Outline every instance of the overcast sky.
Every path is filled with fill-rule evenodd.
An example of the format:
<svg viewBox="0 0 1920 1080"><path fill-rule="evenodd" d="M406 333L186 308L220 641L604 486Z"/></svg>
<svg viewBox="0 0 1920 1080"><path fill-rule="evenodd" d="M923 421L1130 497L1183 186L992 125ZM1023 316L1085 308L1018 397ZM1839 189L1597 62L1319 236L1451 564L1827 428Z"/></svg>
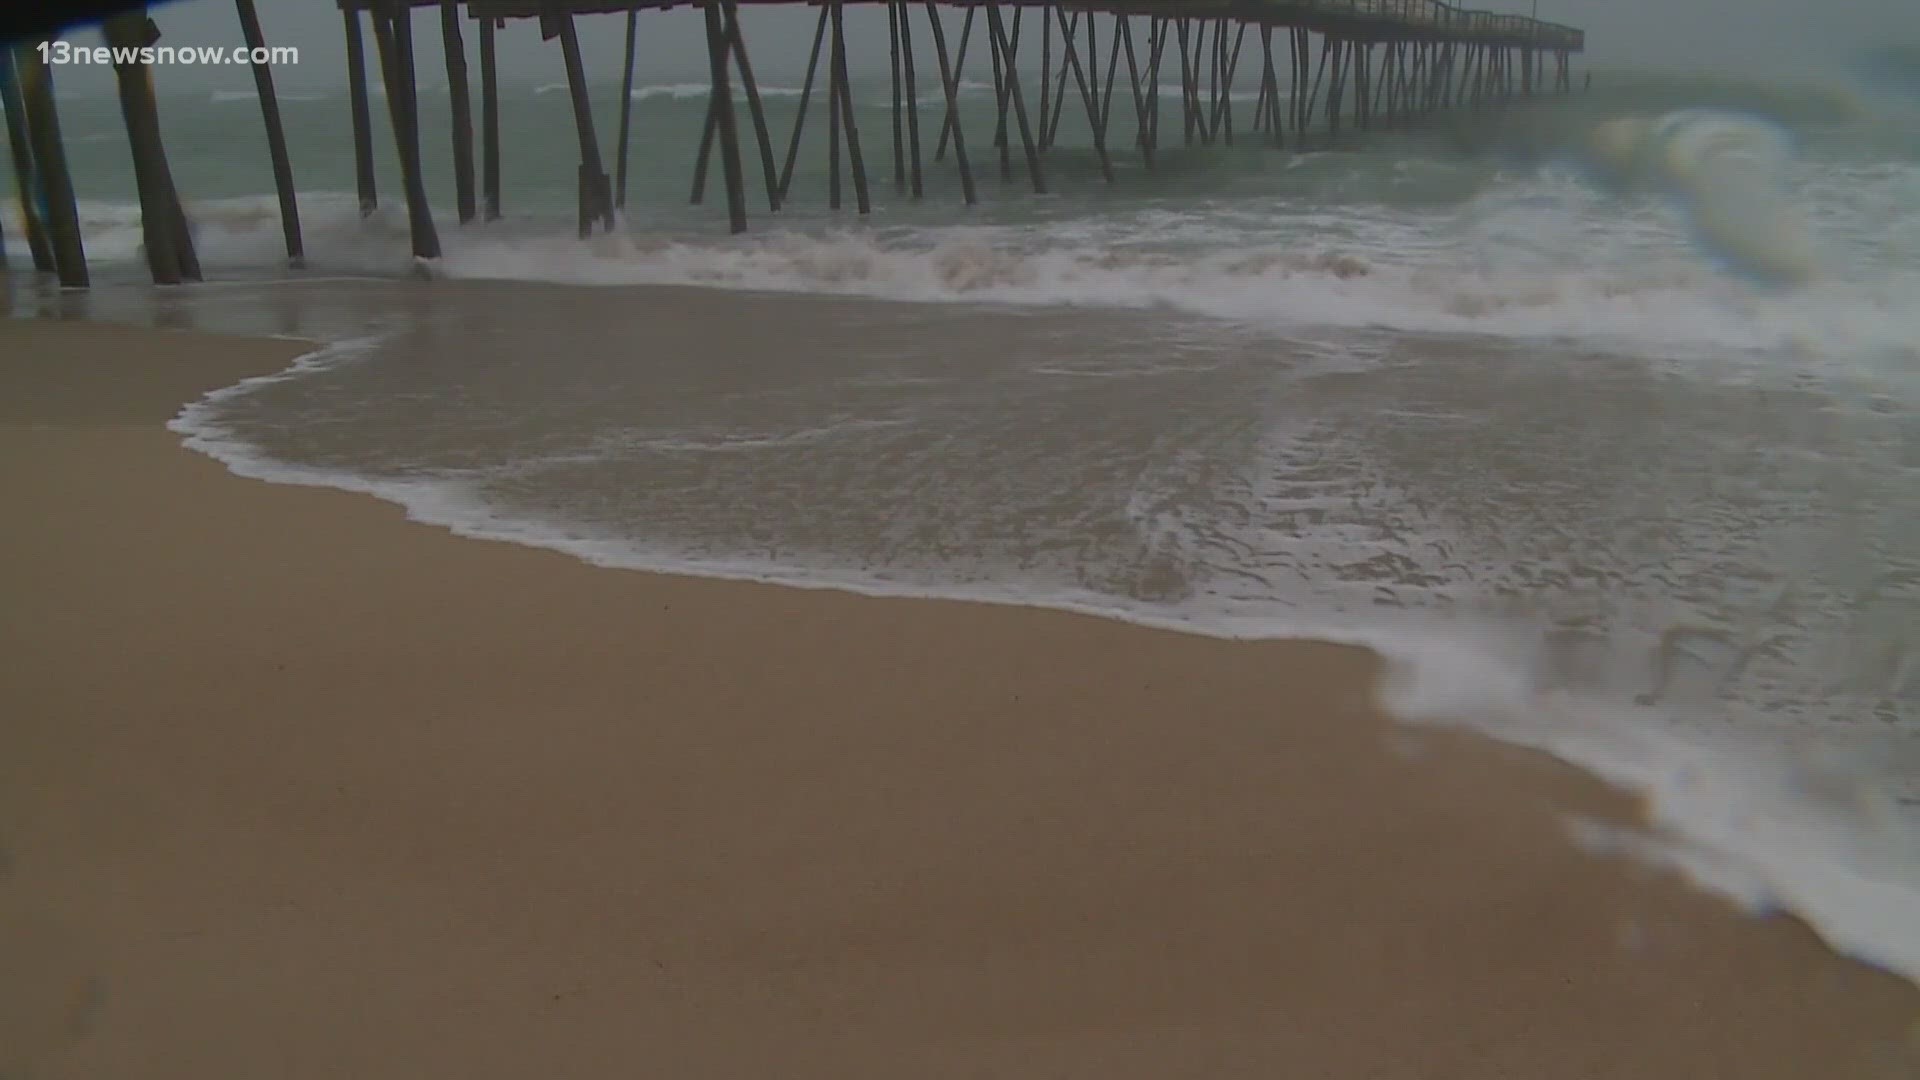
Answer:
<svg viewBox="0 0 1920 1080"><path fill-rule="evenodd" d="M1746 68L1761 74L1785 69L1842 71L1849 56L1866 47L1897 42L1920 43L1920 0L1538 0L1540 17L1586 28L1594 67ZM343 23L333 0L256 0L269 42L301 47L301 64L275 72L278 81L291 86L334 84L344 77ZM698 9L641 13L638 83L704 72L704 25ZM765 76L795 74L804 69L816 13L797 4L793 8L745 5L742 17L751 58ZM237 45L240 36L232 0L170 0L153 8L169 45ZM562 78L558 43L540 41L536 23L516 20L500 37L502 73ZM884 6L862 5L848 9L849 49L855 73L886 71L887 38ZM617 77L624 34L623 15L581 17L583 47L590 76ZM415 15L423 81L437 81L441 70L437 14L424 9ZM160 81L251 85L245 68L193 69L177 67L156 73ZM1469 6L1528 14L1535 0L1482 0ZM915 16L922 72L935 71L924 24ZM105 81L105 74L69 67L55 73L57 79ZM466 25L470 64L477 50L472 23ZM97 42L94 31L70 34L76 42ZM1023 51L1022 66L1040 50Z"/></svg>

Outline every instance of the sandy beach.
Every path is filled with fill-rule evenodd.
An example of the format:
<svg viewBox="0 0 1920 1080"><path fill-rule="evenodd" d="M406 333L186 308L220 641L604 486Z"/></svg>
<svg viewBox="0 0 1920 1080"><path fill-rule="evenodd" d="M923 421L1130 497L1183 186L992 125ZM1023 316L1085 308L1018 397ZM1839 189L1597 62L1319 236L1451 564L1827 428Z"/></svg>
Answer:
<svg viewBox="0 0 1920 1080"><path fill-rule="evenodd" d="M1904 982L1835 956L1792 918L1751 919L1667 875L1583 852L1568 840L1567 814L1633 821L1634 801L1542 757L1460 734L1398 729L1369 705L1377 662L1362 650L1308 643L1226 643L1045 610L892 599L600 570L550 552L456 538L365 496L245 481L184 448L163 424L198 394L285 365L300 345L71 323L0 321L0 715L0 1076L181 1078L931 1078L954 1077L1780 1078L1920 1077L1920 995Z"/></svg>

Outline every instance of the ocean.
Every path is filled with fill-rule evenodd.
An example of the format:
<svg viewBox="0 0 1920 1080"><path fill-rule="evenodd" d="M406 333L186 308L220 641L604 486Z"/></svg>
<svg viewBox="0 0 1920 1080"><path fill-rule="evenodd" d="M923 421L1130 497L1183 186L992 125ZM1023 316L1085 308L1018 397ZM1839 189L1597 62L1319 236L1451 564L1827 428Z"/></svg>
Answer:
<svg viewBox="0 0 1920 1080"><path fill-rule="evenodd" d="M310 269L288 273L252 91L160 90L169 151L211 282L177 290L145 286L126 143L112 95L64 91L59 102L98 287L64 296L15 276L11 309L313 338L325 346L288 373L214 394L175 421L190 444L249 476L369 491L456 531L557 548L611 566L1067 608L1223 637L1319 637L1373 645L1391 660L1386 703L1407 721L1461 724L1551 752L1646 794L1660 834L1650 841L1575 830L1582 843L1632 846L1759 911L1793 910L1841 950L1920 980L1920 110L1911 92L1844 79L1815 84L1601 72L1591 92L1299 146L1183 147L1170 86L1156 171L1142 168L1128 115L1115 117L1117 181L1104 183L1076 99L1046 160L1052 195L998 175L990 86L968 83L962 105L983 203L963 208L952 162L928 163L926 199L915 203L893 183L886 82L856 87L875 211L826 211L825 128L817 102L787 210L769 217L747 137L751 233L729 238L716 176L705 206L686 205L705 92L696 76L637 86L629 203L616 233L574 237L575 146L564 88L534 79L503 83L504 220L461 228L453 220L444 88L423 87L428 178L447 252L425 281L416 275L378 97L382 210L358 217L345 90L285 93ZM798 81L762 75L778 147L784 149ZM593 86L609 154L617 83ZM16 268L24 249L10 191L4 219ZM926 78L921 121L930 146L940 118Z"/></svg>

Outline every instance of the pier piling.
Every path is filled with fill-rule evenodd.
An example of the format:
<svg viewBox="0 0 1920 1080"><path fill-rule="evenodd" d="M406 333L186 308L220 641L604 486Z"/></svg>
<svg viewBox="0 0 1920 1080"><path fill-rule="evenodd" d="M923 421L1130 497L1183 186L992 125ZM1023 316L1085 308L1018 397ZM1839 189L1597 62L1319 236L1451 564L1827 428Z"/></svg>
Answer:
<svg viewBox="0 0 1920 1080"><path fill-rule="evenodd" d="M359 10L343 9L351 120L359 211L362 217L370 216L378 208L377 189L372 150L371 113L368 96L365 52Z"/></svg>
<svg viewBox="0 0 1920 1080"><path fill-rule="evenodd" d="M479 38L482 96L482 213L484 221L495 221L501 216L500 125L495 34L496 20L482 16L480 20Z"/></svg>
<svg viewBox="0 0 1920 1080"><path fill-rule="evenodd" d="M420 160L416 105L413 94L411 10L394 0L382 0L371 12L388 105L388 110L402 172L413 254L418 259L439 259L441 250L424 186Z"/></svg>
<svg viewBox="0 0 1920 1080"><path fill-rule="evenodd" d="M272 78L270 65L266 62L265 39L253 0L236 0L237 11L245 43L253 51L251 67L267 136L281 215L288 262L292 268L304 266L304 251L293 177L282 120Z"/></svg>
<svg viewBox="0 0 1920 1080"><path fill-rule="evenodd" d="M44 201L47 230L54 270L63 288L87 288L90 282L74 192L64 150L50 72L35 43L16 46L15 59L38 193Z"/></svg>
<svg viewBox="0 0 1920 1080"><path fill-rule="evenodd" d="M143 241L152 279L158 285L200 279L199 265L164 150L150 68L137 60L137 50L152 45L159 39L159 30L142 8L107 20L102 26L109 45L136 57L133 61L114 64L123 118L127 131L140 204Z"/></svg>
<svg viewBox="0 0 1920 1080"><path fill-rule="evenodd" d="M615 209L623 209L626 203L633 86L637 33L638 8L627 11L623 56L619 119L615 158L614 202Z"/></svg>
<svg viewBox="0 0 1920 1080"><path fill-rule="evenodd" d="M451 110L451 134L458 220L463 225L471 222L476 216L473 138L470 91L458 0L441 0L441 24L444 56Z"/></svg>
<svg viewBox="0 0 1920 1080"><path fill-rule="evenodd" d="M20 205L22 224L34 270L45 273L55 272L55 259L41 211L40 187L33 160L33 152L27 128L26 114L11 50L0 45L0 112L4 112L9 146Z"/></svg>

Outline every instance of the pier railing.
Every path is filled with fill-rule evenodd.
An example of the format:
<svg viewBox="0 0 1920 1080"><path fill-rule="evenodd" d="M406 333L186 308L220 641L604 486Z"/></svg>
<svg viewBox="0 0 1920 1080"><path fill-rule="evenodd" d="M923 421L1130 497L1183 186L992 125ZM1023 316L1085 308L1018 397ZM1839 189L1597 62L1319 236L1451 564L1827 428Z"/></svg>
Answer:
<svg viewBox="0 0 1920 1080"><path fill-rule="evenodd" d="M1230 13L1262 21L1263 14L1280 21L1318 20L1380 23L1380 30L1424 29L1435 38L1488 41L1497 40L1517 47L1575 51L1584 50L1584 32L1573 27L1518 15L1462 8L1437 0L1066 0L1067 8L1095 11L1124 10L1139 14L1182 12Z"/></svg>

